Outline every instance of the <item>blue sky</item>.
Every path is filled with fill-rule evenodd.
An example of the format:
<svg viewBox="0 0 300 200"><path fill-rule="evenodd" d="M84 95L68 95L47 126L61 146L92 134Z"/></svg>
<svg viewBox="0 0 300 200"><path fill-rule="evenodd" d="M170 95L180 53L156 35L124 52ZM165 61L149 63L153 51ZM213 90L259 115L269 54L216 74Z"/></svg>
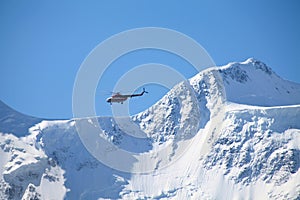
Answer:
<svg viewBox="0 0 300 200"><path fill-rule="evenodd" d="M282 77L289 80L300 82L300 4L297 0L283 1L261 1L257 0L245 2L229 0L229 1L148 1L144 0L132 1L16 1L2 0L0 4L0 99L15 109L23 113L44 118L72 118L72 96L73 86L77 71L85 58L93 48L110 36L129 29L152 26L169 28L183 33L194 39L206 49L217 65L222 65L232 61L243 61L251 56L263 61ZM167 53L158 51L141 51L124 56L113 63L107 77L96 92L95 101L98 115L110 115L110 107L105 101L113 87L114 81L125 71L140 64L152 62L167 64L178 68L187 78L196 73L185 61ZM141 111L157 101L168 89L154 85L150 85L146 88L151 92L144 98L140 97L130 102L130 107L132 114Z"/></svg>

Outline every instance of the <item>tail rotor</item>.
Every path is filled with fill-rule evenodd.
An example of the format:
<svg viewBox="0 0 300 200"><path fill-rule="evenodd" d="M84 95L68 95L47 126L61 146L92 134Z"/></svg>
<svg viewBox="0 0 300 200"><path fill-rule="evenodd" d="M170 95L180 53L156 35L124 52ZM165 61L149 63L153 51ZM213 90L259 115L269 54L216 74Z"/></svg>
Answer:
<svg viewBox="0 0 300 200"><path fill-rule="evenodd" d="M142 94L146 93L147 94L149 93L144 89L146 88L143 88L143 90Z"/></svg>

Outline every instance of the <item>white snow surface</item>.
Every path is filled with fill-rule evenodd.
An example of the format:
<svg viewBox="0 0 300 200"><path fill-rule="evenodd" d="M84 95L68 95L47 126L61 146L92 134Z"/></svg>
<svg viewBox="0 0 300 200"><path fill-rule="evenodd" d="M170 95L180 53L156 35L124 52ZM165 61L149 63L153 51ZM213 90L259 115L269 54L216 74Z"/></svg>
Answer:
<svg viewBox="0 0 300 200"><path fill-rule="evenodd" d="M300 199L300 85L283 79L263 63L252 58L240 63L230 63L226 66L209 68L190 79L177 85L152 107L128 119L105 117L98 117L64 120L44 120L20 114L0 101L0 199ZM128 169L124 171L114 169L101 162L87 150L76 128L78 124L100 125L101 129L97 135L112 145L133 153L135 160L131 163L120 163ZM115 152L117 148L110 148L109 151L100 153L109 156L109 152ZM121 161L122 157L108 157L108 160ZM135 128L127 125L134 122Z"/></svg>

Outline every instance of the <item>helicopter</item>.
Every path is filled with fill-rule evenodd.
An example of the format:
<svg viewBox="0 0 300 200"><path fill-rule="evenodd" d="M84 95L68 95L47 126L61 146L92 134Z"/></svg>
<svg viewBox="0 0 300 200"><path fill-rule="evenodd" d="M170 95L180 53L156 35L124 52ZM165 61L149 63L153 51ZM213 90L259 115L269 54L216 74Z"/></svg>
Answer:
<svg viewBox="0 0 300 200"><path fill-rule="evenodd" d="M143 90L141 93L136 94L122 95L120 92L116 93L110 97L106 99L106 102L110 103L112 106L112 103L119 103L123 104L123 102L127 100L129 98L140 96L141 96L145 93L149 93L147 91L146 92L144 87Z"/></svg>

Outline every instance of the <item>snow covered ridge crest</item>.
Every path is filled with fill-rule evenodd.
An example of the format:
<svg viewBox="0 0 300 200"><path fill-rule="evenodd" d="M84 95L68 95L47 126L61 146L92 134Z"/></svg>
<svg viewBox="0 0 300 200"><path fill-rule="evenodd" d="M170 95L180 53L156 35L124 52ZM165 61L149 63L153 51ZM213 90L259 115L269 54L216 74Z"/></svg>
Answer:
<svg viewBox="0 0 300 200"><path fill-rule="evenodd" d="M223 78L224 85L226 92L227 101L242 104L252 105L259 106L274 106L293 105L300 104L300 84L285 80L278 76L272 69L262 62L251 58L244 62L238 63L229 63L228 65L218 68L219 72Z"/></svg>
<svg viewBox="0 0 300 200"><path fill-rule="evenodd" d="M135 152L136 157L154 151L153 157L143 161L144 166L153 167L153 172L141 174L117 171L101 163L88 152L77 133L74 120L45 120L29 117L16 112L0 101L0 199L300 199L300 84L284 80L263 63L254 59L249 59L240 63L230 63L225 66L207 69L190 79L189 83L195 95L191 96L183 83L179 84L154 105L145 111L131 118L147 135L145 139L135 138L124 133L112 117L94 117L86 120L93 125L97 120L103 129L99 136L119 148ZM170 165L160 169L166 158L172 160L184 142L190 143L181 156ZM224 110L221 123L216 125L214 119L218 117L220 112L220 104ZM156 153L157 149L168 147L164 154ZM179 130L183 130L183 137L177 138ZM107 152L115 151L114 148L108 148Z"/></svg>

